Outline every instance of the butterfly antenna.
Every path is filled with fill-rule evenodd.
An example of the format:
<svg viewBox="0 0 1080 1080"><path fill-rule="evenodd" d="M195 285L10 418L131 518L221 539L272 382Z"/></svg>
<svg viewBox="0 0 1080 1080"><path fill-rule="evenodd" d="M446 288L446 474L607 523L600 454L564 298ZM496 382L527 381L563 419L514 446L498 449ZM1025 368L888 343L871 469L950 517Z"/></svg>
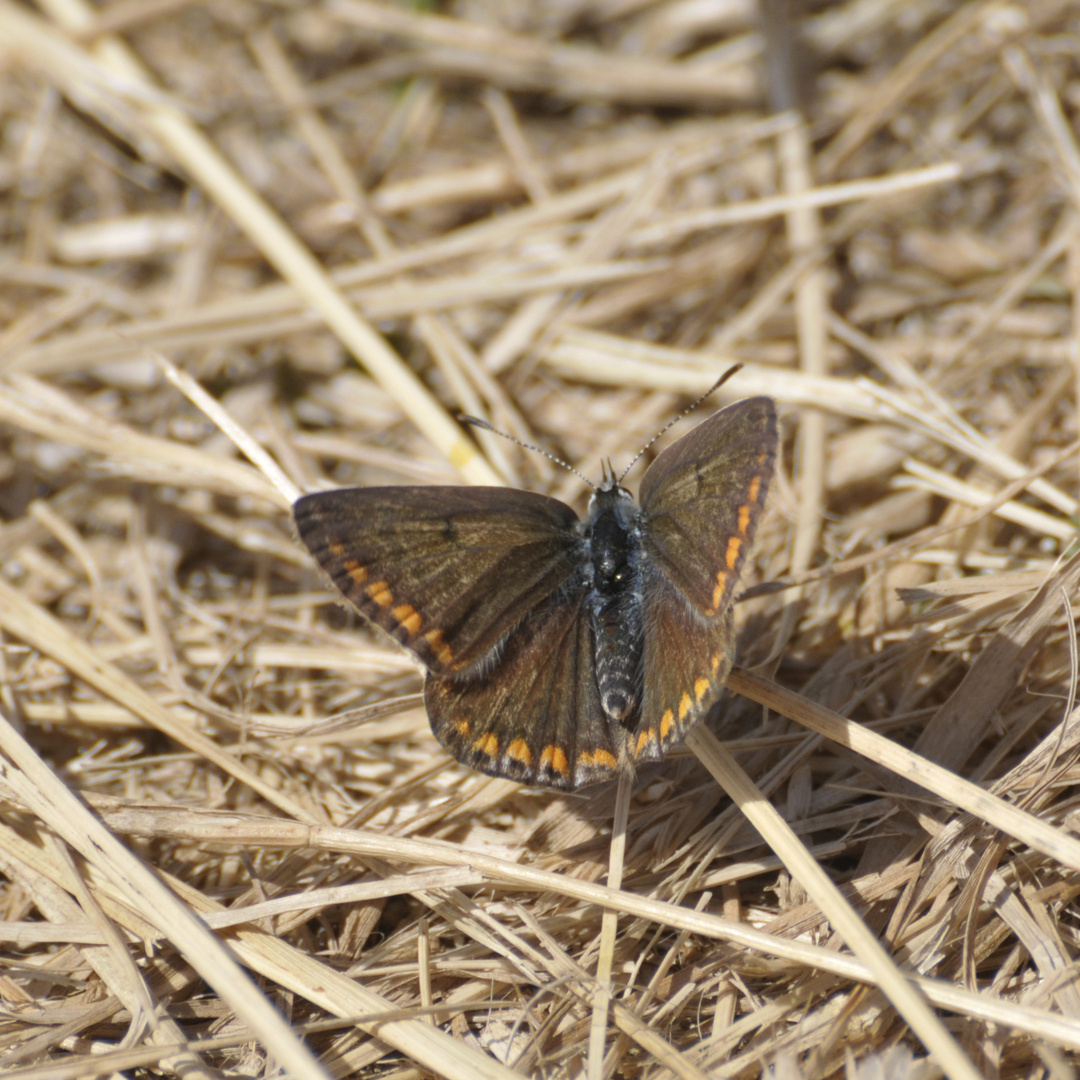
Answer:
<svg viewBox="0 0 1080 1080"><path fill-rule="evenodd" d="M464 414L458 414L457 418L461 423L491 432L515 444L524 449L538 453L572 473L584 482L591 489L596 490L595 485L578 471L563 460L544 449L535 445L525 443L513 436L499 430L483 419Z"/></svg>
<svg viewBox="0 0 1080 1080"><path fill-rule="evenodd" d="M619 477L617 482L621 484L622 479L626 476L643 454L676 423L693 411L707 398L711 395L740 370L744 366L741 362L733 365L706 391L688 407L674 417L649 440L637 453Z"/></svg>

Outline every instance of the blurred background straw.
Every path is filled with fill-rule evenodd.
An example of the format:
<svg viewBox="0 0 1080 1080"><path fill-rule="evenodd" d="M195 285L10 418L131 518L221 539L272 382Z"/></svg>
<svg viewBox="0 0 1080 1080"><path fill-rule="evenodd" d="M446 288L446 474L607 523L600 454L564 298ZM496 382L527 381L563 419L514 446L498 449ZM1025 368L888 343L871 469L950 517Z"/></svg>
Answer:
<svg viewBox="0 0 1080 1080"><path fill-rule="evenodd" d="M798 884L800 857L818 863L899 967L914 975L962 1057L982 1076L1068 1075L1080 1049L1080 1001L1072 979L1077 930L1075 636L1078 391L1080 8L1064 1L938 0L689 4L680 0L465 0L440 6L341 0L302 4L0 0L0 245L0 877L4 1019L0 1067L16 1075L288 1071L301 1076L755 1076L769 1062L789 1076L932 1075L924 1046L835 931L842 919ZM613 790L556 796L473 774L447 759L428 730L415 663L339 609L291 532L287 493L335 484L513 483L585 506L581 480L452 418L463 411L554 452L598 480L601 459L623 462L734 360L746 364L716 402L767 392L782 407L784 460L739 618L741 674L711 727L807 850L753 830L688 749L640 775L632 797L620 895L605 891ZM198 383L282 471L278 481L249 463L181 388ZM595 980L603 906L621 912L610 951L615 997L605 1013ZM587 1054L595 1015L605 1058Z"/></svg>

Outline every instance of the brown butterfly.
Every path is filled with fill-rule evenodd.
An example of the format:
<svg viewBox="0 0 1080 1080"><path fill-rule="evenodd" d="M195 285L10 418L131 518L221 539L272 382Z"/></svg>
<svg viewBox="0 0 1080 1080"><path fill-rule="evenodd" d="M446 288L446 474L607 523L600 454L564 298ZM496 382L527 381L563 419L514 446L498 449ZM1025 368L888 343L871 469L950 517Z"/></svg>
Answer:
<svg viewBox="0 0 1080 1080"><path fill-rule="evenodd" d="M454 758L482 772L526 783L571 790L611 778L639 762L659 760L717 701L735 656L732 605L775 470L778 441L775 403L757 396L720 410L659 455L643 476L639 506L613 476L595 489L584 522L569 506L547 496L514 489L473 487L380 487L345 489L305 495L293 507L300 538L346 599L362 614L413 652L426 666L425 700L433 732Z"/></svg>

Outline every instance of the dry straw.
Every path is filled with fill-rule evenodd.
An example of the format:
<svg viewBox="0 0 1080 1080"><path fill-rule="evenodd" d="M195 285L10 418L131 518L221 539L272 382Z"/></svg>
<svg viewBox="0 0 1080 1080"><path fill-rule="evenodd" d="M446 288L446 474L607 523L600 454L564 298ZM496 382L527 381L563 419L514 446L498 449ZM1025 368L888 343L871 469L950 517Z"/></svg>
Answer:
<svg viewBox="0 0 1080 1080"><path fill-rule="evenodd" d="M1064 1076L1080 1054L1080 995L1075 987L1080 851L1073 829L1080 730L1076 641L1080 158L1071 52L1074 12L1066 0L839 3L796 11L769 0L764 27L744 8L659 2L420 6L357 0L282 6L0 1L3 250L0 257L0 871L4 1074L56 1079L136 1071L350 1076L747 1077L761 1075ZM446 758L429 731L413 660L336 609L292 533L287 510L298 493L331 484L510 482L579 500L583 483L452 417L465 411L594 473L605 457L624 461L734 361L745 366L717 397L773 395L784 417L784 462L758 542L752 585L738 609L741 663L716 718L637 782L560 797L469 773ZM766 91L786 90L804 114L769 112ZM775 84L799 66L806 86Z"/></svg>

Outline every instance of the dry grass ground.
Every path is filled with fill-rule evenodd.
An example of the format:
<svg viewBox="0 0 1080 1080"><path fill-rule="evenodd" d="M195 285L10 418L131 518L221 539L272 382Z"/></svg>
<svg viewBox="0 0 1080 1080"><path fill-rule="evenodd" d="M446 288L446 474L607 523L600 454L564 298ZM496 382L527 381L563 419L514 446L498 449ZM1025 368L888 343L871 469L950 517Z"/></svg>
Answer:
<svg viewBox="0 0 1080 1080"><path fill-rule="evenodd" d="M797 8L795 34L762 33L749 1L463 0L439 12L366 0L118 0L93 11L83 0L0 1L0 1069L13 1076L170 1075L660 1077L836 1076L1070 1077L1080 1056L1080 844L1074 831L1080 722L1075 705L1080 334L1080 5L1062 0L852 0ZM415 663L336 606L289 524L292 493L337 484L507 482L584 505L585 485L543 458L452 422L461 410L551 449L597 479L603 458L623 462L734 360L746 365L718 399L770 393L783 413L783 461L739 616L740 664L716 721L634 786L625 831L613 826L614 785L563 796L477 775L449 760L428 730ZM796 69L805 66L804 120L766 104ZM230 418L252 442L246 458L220 429Z"/></svg>

